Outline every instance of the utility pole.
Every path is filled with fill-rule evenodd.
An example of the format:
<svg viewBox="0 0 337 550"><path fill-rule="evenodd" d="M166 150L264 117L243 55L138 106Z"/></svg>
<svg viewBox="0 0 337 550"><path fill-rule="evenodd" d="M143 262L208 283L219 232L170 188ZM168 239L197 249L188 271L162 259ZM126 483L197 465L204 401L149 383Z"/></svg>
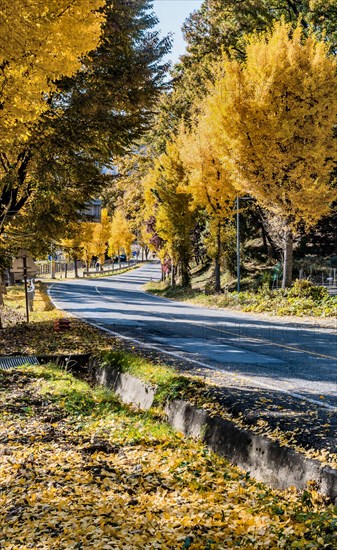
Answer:
<svg viewBox="0 0 337 550"><path fill-rule="evenodd" d="M236 225L237 249L237 291L239 294L240 290L240 275L241 277L240 268L240 261L241 263L240 254L240 218L239 213L240 199L237 195L236 202L237 211L236 216Z"/></svg>

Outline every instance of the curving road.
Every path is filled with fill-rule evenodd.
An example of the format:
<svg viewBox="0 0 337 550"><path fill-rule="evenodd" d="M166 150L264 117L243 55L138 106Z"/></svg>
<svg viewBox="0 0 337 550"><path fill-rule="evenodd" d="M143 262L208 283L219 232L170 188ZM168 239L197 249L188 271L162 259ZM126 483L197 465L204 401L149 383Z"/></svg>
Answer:
<svg viewBox="0 0 337 550"><path fill-rule="evenodd" d="M186 359L197 368L206 367L220 373L230 387L243 385L253 390L259 388L290 395L294 398L311 403L332 412L337 410L337 330L318 328L292 323L285 324L278 320L224 310L206 309L152 296L142 291L142 285L152 279L158 279L160 275L159 265L154 263L118 276L87 280L72 280L54 283L50 290L51 298L59 308L103 328L154 347L165 353Z"/></svg>

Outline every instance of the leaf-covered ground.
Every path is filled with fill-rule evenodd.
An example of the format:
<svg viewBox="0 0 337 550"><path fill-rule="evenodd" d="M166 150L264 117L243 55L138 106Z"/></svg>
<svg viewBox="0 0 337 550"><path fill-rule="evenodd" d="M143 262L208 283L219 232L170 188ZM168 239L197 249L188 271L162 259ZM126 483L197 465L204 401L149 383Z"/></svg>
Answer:
<svg viewBox="0 0 337 550"><path fill-rule="evenodd" d="M52 366L30 367L0 372L0 415L2 426L0 441L0 547L7 550L44 549L193 549L265 548L270 550L280 548L333 549L337 548L337 509L325 504L313 488L298 495L293 489L284 494L270 490L196 443L184 440L148 413L142 414L120 405L111 393L98 389L94 390L65 372Z"/></svg>
<svg viewBox="0 0 337 550"><path fill-rule="evenodd" d="M22 354L20 355L63 354L85 353L110 348L116 340L109 337L92 327L74 318L70 318L71 329L63 331L54 331L54 320L65 317L65 313L53 307L47 294L46 285L40 282L36 287L34 303L34 311L30 313L30 324L25 323L25 306L23 286L11 287L5 297L6 308L1 311L4 327L0 332L0 355Z"/></svg>

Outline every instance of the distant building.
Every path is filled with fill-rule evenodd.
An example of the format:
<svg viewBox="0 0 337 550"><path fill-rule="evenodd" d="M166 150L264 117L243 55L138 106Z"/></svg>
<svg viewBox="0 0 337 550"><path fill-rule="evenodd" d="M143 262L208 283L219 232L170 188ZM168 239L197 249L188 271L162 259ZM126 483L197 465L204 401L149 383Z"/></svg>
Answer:
<svg viewBox="0 0 337 550"><path fill-rule="evenodd" d="M87 203L87 206L83 213L88 219L88 221L99 223L101 222L101 217L102 203L101 199L96 199L91 201L89 202L91 203Z"/></svg>

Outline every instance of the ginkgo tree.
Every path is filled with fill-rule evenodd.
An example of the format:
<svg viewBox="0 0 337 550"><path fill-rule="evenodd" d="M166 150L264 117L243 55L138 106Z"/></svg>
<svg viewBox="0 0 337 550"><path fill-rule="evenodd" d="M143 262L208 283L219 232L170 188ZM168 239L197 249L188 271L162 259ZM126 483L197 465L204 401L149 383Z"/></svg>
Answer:
<svg viewBox="0 0 337 550"><path fill-rule="evenodd" d="M182 286L189 286L190 282L189 265L191 250L191 243L190 234L193 224L193 217L190 209L191 197L190 193L186 191L187 175L180 153L178 143L174 141L167 141L166 150L155 160L153 168L148 172L143 181L147 217L155 216L155 232L165 242L161 256L166 252L171 260L171 266L172 284L174 284L174 276L178 264L181 271L181 278Z"/></svg>
<svg viewBox="0 0 337 550"><path fill-rule="evenodd" d="M204 110L199 116L196 126L189 132L182 126L178 138L181 157L188 173L188 182L186 188L193 198L193 204L196 211L199 207L206 210L209 220L209 237L207 241L207 254L214 259L214 290L219 293L221 289L220 276L221 259L224 246L224 236L229 234L228 229L233 213L233 205L236 192L231 180L230 174L225 166L221 164L217 155L217 150L211 125L209 121L211 114L206 103Z"/></svg>
<svg viewBox="0 0 337 550"><path fill-rule="evenodd" d="M70 2L51 0L4 0L0 7L0 38L2 46L0 66L0 233L7 230L6 225L16 218L18 224L29 209L30 221L34 222L40 202L57 214L57 218L64 223L69 221L69 211L82 211L87 201L98 196L106 185L102 177L102 166L115 165L116 156L124 154L145 131L151 122L153 115L153 106L165 85L164 80L168 64L161 59L170 49L170 38L161 37L154 29L157 22L150 0L74 0Z"/></svg>
<svg viewBox="0 0 337 550"><path fill-rule="evenodd" d="M85 221L69 224L67 231L67 237L62 239L60 243L64 250L75 262L75 266L78 259L84 260L88 270L93 257L98 258L101 265L103 265L105 260L105 255L107 251L109 239L111 235L111 222L107 208L102 208L100 222ZM75 267L76 276L77 276L77 270Z"/></svg>
<svg viewBox="0 0 337 550"><path fill-rule="evenodd" d="M101 215L101 220L99 223L95 223L91 222L93 226L92 249L93 255L97 256L101 265L103 265L105 261L105 255L107 251L109 238L111 233L111 221L109 217L108 211L106 208L102 208Z"/></svg>
<svg viewBox="0 0 337 550"><path fill-rule="evenodd" d="M84 223L74 223L69 225L68 232L68 236L60 240L60 244L62 248L64 254L67 260L72 259L74 262L74 266L75 278L78 278L78 267L77 263L78 259L82 258L83 254L83 247L82 243L84 228Z"/></svg>
<svg viewBox="0 0 337 550"><path fill-rule="evenodd" d="M131 253L131 247L133 240L134 242L135 237L130 228L130 224L121 209L117 209L115 212L110 225L110 235L108 240L109 246L109 255L117 255L119 259L119 262L121 265L120 256L123 250L128 257Z"/></svg>
<svg viewBox="0 0 337 550"><path fill-rule="evenodd" d="M98 257L103 266L108 242L110 227L110 220L106 209L102 209L102 213L101 222L84 221L69 224L67 231L67 236L60 241L60 244L63 249L64 253L74 260L75 268L75 277L78 277L77 266L77 260L84 260L87 270L89 270L91 261L93 257Z"/></svg>
<svg viewBox="0 0 337 550"><path fill-rule="evenodd" d="M44 0L37 2L17 0L2 0L0 8L0 39L1 43L0 58L0 103L1 107L0 128L0 148L2 162L11 163L11 155L16 149L17 145L28 139L33 125L48 106L47 99L49 94L56 89L56 81L62 76L70 76L81 67L81 56L95 47L100 37L102 18L99 8L103 6L105 0Z"/></svg>
<svg viewBox="0 0 337 550"><path fill-rule="evenodd" d="M313 34L304 37L300 28L294 30L286 23L277 23L271 31L263 35L254 35L248 39L246 59L244 63L224 59L207 100L209 109L212 113L211 124L217 140L218 156L223 164L232 174L232 180L238 191L256 198L261 206L282 225L284 266L283 273L283 287L289 286L292 280L293 240L299 226L308 227L314 226L322 216L328 214L331 204L336 197L336 191L331 184L331 175L337 159L337 144L334 134L337 111L337 90L336 60L328 54L328 44L315 38Z"/></svg>
<svg viewBox="0 0 337 550"><path fill-rule="evenodd" d="M87 270L89 270L91 261L96 252L93 237L94 233L95 223L93 222L81 222L80 225L80 240L81 258L85 261Z"/></svg>

